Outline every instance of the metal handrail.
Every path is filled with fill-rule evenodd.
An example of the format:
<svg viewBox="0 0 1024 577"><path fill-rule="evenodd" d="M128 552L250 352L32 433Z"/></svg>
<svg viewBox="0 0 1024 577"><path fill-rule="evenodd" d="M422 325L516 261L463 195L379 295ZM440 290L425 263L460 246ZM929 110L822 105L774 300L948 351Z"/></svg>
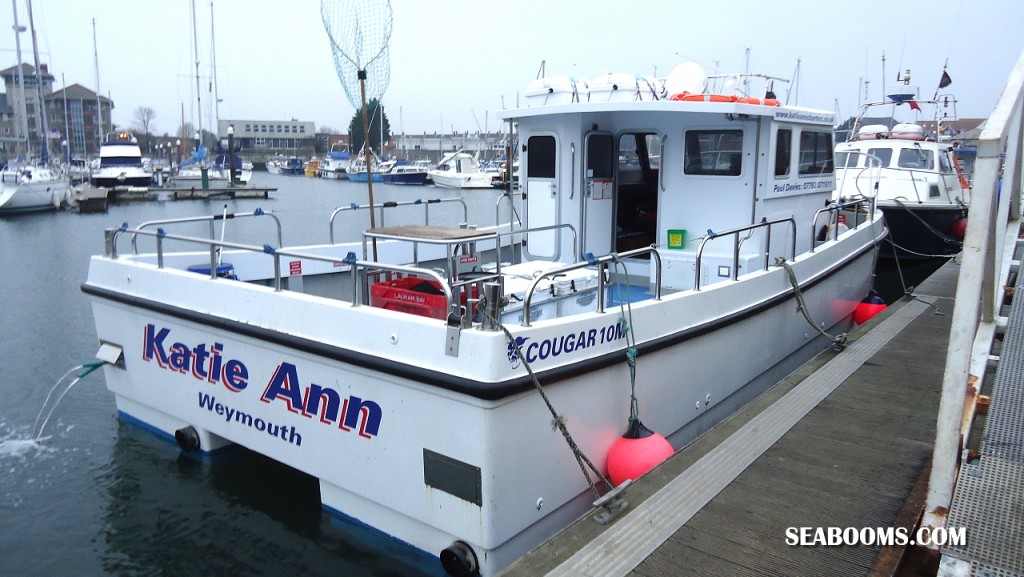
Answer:
<svg viewBox="0 0 1024 577"><path fill-rule="evenodd" d="M878 184L881 178L882 163L882 159L878 156L874 154L855 150L844 151L849 155L866 156L865 166L861 168L854 180L854 185L857 189L857 193L866 198L869 196L860 190L859 183L860 176L866 172L868 172L868 180L872 182L872 173L868 171L875 170L873 181L874 183L875 196L877 196L878 190ZM844 166L842 179L839 180L837 187L839 191L844 191L848 173L853 171L856 167L850 167Z"/></svg>
<svg viewBox="0 0 1024 577"><path fill-rule="evenodd" d="M851 200L839 203L834 202L823 208L816 211L812 220L811 231L811 243L810 252L814 252L816 248L817 228L817 224L819 216L824 213L838 213L842 210L853 206L862 204L866 202L869 203L868 210L868 215L874 214L876 201L875 197L866 197L859 199ZM860 226L860 212L856 207L853 212L857 215L853 228ZM832 229L832 240L837 240L839 233L839 227L837 226ZM866 216L865 222L870 221L870 216Z"/></svg>
<svg viewBox="0 0 1024 577"><path fill-rule="evenodd" d="M971 203L951 321L952 327L946 356L927 500L921 526L933 529L945 526L951 505L961 451L966 447L966 433L973 424L964 414L973 411L967 401L977 401L978 385L984 383L992 342L998 326L1004 283L1013 267L1014 251L1022 221L1021 200L1024 163L1024 53L1022 53L979 137Z"/></svg>
<svg viewBox="0 0 1024 577"><path fill-rule="evenodd" d="M429 226L429 208L431 204L438 204L452 202L457 202L462 204L463 212L462 222L468 222L468 208L465 202L462 198L447 198L439 199L418 199L410 201L395 202L391 201L373 205L375 209L379 209L381 222L380 226L384 226L384 209L405 206L424 205L424 224ZM346 207L341 207L337 208L332 212L329 223L329 236L331 244L335 244L334 235L334 223L336 216L342 212L365 209L369 209L372 206L368 204L362 205L357 205L354 203Z"/></svg>
<svg viewBox="0 0 1024 577"><path fill-rule="evenodd" d="M574 226L566 223L555 225L550 225L507 232L496 232L495 235L498 240L497 247L501 247L500 240L503 237L508 236L541 232L566 228L571 232L573 243L573 255L577 255L578 243L578 236Z"/></svg>
<svg viewBox="0 0 1024 577"><path fill-rule="evenodd" d="M136 233L147 227L169 224L209 221L210 240L215 237L214 223L219 220L248 217L267 216L271 217L276 222L278 247L283 245L282 236L282 227L279 219L274 215L261 209L257 209L252 212L244 213L234 213L218 214L170 219L156 220L144 222L139 225L134 229ZM132 254L138 254L137 239L137 235L133 233L132 238Z"/></svg>
<svg viewBox="0 0 1024 577"><path fill-rule="evenodd" d="M605 278L604 270L607 263L617 261L623 258L629 258L645 254L650 254L655 262L655 300L661 300L661 259L656 246L649 246L621 253L615 253L546 271L535 276L525 293L525 298L523 302L523 319L522 326L529 327L531 322L530 307L533 295L539 283L545 278L554 276L596 265L598 269L598 312L603 313L604 309Z"/></svg>
<svg viewBox="0 0 1024 577"><path fill-rule="evenodd" d="M788 222L791 226L791 255L789 260L794 260L796 252L796 223L793 217L771 221L762 220L762 222L717 233L710 231L702 239L696 253L694 290L700 290L702 255L704 249L708 242L717 238L730 235L734 236L733 247L733 255L731 280L738 280L739 256L739 234L746 231L764 227L766 231L765 241L764 262L762 270L767 270L769 266L769 251L771 244L771 226Z"/></svg>
<svg viewBox="0 0 1024 577"><path fill-rule="evenodd" d="M280 261L281 256L352 266L354 272L358 267L392 271L430 278L437 281L446 299L446 310L450 310L453 302L453 293L446 280L435 271L428 269L360 260L351 251L345 258L339 258L288 250L277 249L269 245L258 246L179 235L167 234L161 229L150 231L136 229L130 232L133 236L139 235L155 237L157 242L157 268L164 268L163 243L164 239L208 245L210 249L210 279L217 279L217 269L216 262L219 249L227 248L271 255L274 262L274 289L276 293L282 290L282 279ZM106 229L106 256L114 260L118 258L116 248L117 236L122 233L128 233L126 227ZM353 282L353 306L359 306L358 282Z"/></svg>

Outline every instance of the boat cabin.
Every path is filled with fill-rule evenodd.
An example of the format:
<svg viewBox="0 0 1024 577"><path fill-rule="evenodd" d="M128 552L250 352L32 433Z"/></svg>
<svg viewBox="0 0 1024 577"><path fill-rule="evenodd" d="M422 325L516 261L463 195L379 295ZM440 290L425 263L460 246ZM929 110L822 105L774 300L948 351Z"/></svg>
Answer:
<svg viewBox="0 0 1024 577"><path fill-rule="evenodd" d="M735 99L725 102L687 102L649 99L630 102L574 102L504 111L505 118L517 125L526 229L561 228L528 233L524 249L525 258L569 261L656 245L665 268L664 288L684 290L744 273L733 269L733 242L710 243L705 250L700 279L695 278L696 255L702 243L724 231L787 219L805 222L830 201L835 181L832 150L832 114L748 103ZM740 245L739 269L756 270L770 236L773 253L792 255L793 245L807 246L813 231L785 226L758 226L744 233L748 238ZM638 258L636 267L655 278L645 258Z"/></svg>

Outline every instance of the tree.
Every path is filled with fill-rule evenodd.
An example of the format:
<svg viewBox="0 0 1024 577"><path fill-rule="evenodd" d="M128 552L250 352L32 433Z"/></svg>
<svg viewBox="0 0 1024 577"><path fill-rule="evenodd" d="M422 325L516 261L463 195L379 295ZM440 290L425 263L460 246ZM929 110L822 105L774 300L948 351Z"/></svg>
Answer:
<svg viewBox="0 0 1024 577"><path fill-rule="evenodd" d="M135 127L137 131L141 136L141 139L147 144L151 138L151 134L150 130L154 119L156 115L154 109L140 106L134 110Z"/></svg>
<svg viewBox="0 0 1024 577"><path fill-rule="evenodd" d="M372 150L382 151L382 142L387 142L391 137L389 121L383 107L376 98L368 102L366 109L369 120L369 143ZM351 149L355 152L362 150L364 140L363 127L363 109L356 111L349 125L349 133L351 145Z"/></svg>

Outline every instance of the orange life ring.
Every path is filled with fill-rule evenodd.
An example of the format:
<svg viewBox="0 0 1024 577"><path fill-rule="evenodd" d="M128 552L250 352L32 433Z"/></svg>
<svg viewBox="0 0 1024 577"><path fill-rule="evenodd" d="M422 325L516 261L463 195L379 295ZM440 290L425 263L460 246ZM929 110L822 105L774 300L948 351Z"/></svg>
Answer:
<svg viewBox="0 0 1024 577"><path fill-rule="evenodd" d="M670 96L670 100L676 101L695 102L733 102L737 101L737 96L714 94L702 94L688 93L684 92Z"/></svg>
<svg viewBox="0 0 1024 577"><path fill-rule="evenodd" d="M738 104L739 103L769 106L781 106L781 103L777 99L763 98L746 97L742 97L737 99Z"/></svg>

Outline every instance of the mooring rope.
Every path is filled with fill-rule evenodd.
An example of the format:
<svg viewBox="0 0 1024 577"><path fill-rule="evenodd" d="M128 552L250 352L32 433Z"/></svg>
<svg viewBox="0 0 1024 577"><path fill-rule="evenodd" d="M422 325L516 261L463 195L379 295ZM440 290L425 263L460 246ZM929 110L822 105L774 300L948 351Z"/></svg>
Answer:
<svg viewBox="0 0 1024 577"><path fill-rule="evenodd" d="M638 353L635 343L635 336L632 330L633 322L630 298L623 299L621 294L622 288L622 283L616 283L616 297L619 302L620 314L620 322L623 326L623 330L627 340L626 357L630 372L630 385L631 389L630 400L630 413L628 424L631 425L635 422L639 422L638 402L636 392L636 361ZM628 270L625 263L620 259L617 253L611 253L617 274L621 265L623 277L628 280Z"/></svg>
<svg viewBox="0 0 1024 577"><path fill-rule="evenodd" d="M831 341L836 350L842 350L845 346L848 336L845 332L834 336L822 329L812 318L804 300L798 281L791 265L782 257L776 257L776 265L784 268L787 272L789 280L794 290L799 309L807 322L821 334Z"/></svg>
<svg viewBox="0 0 1024 577"><path fill-rule="evenodd" d="M945 315L935 303L926 301L913 293L917 286L912 286L908 287L904 278L901 264L899 256L896 250L898 248L912 254L916 254L919 256L925 256L931 258L954 258L956 255L948 255L936 256L922 255L908 251L893 242L890 234L887 240L893 247L893 256L901 285L904 291L904 297L909 297L924 303L932 307L935 315Z"/></svg>
<svg viewBox="0 0 1024 577"><path fill-rule="evenodd" d="M608 480L583 452L575 442L567 428L564 417L558 414L540 382L522 351L520 345L512 334L499 319L495 319L487 312L486 299L481 296L477 306L480 312L503 331L509 343L527 371L534 386L540 395L552 416L552 427L559 430L573 454L595 498L599 499L601 495L587 468L589 468L609 490L614 489L614 485Z"/></svg>
<svg viewBox="0 0 1024 577"><path fill-rule="evenodd" d="M953 244L962 245L962 242L948 236L934 228L917 214L898 199L893 199L895 203L908 213L910 215L916 219L928 230L938 237L944 242L948 244Z"/></svg>

